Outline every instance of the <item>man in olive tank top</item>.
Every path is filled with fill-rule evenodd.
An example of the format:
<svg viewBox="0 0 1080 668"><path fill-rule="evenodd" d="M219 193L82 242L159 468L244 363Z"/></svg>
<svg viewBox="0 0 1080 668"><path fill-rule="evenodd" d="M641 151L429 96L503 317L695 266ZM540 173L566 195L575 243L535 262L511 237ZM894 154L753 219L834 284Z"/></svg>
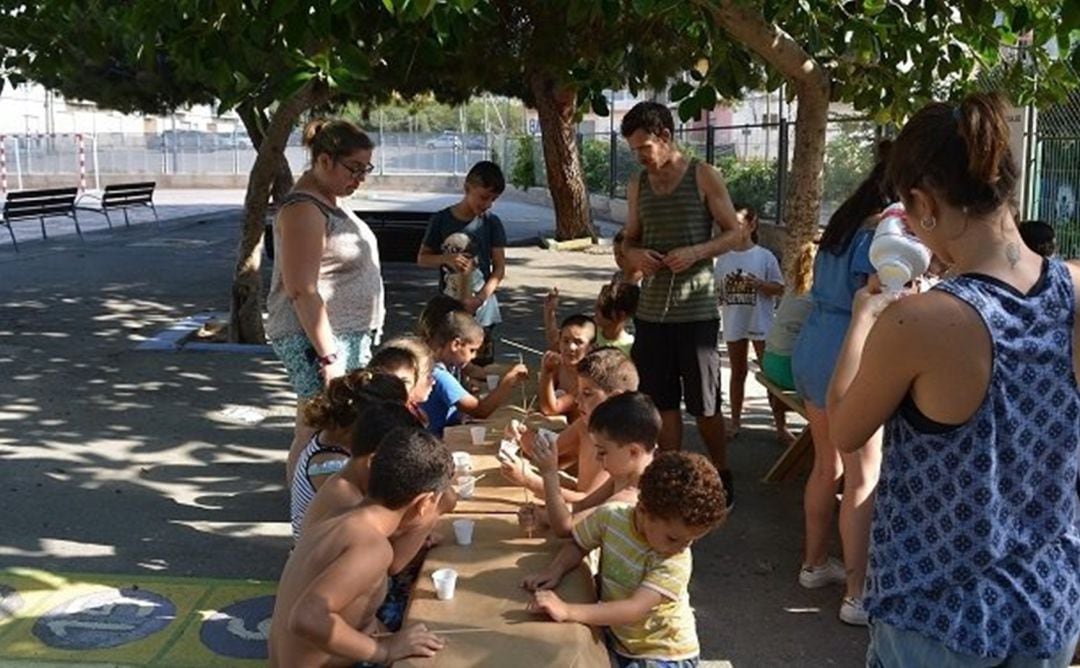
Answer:
<svg viewBox="0 0 1080 668"><path fill-rule="evenodd" d="M742 235L728 191L719 172L710 165L685 157L674 143L674 121L671 113L663 104L644 102L636 104L623 118L620 131L644 169L630 181L628 189L628 215L624 230L627 261L632 269L642 271L645 276L635 320L636 330L632 356L640 374L640 390L650 395L662 413L663 425L658 444L664 449L679 449L682 438L681 403L684 399L688 413L694 416L706 447L723 480L730 508L734 501L731 473L727 465L726 440L721 404L720 356L718 351L719 305L712 274L714 258L738 245Z"/></svg>

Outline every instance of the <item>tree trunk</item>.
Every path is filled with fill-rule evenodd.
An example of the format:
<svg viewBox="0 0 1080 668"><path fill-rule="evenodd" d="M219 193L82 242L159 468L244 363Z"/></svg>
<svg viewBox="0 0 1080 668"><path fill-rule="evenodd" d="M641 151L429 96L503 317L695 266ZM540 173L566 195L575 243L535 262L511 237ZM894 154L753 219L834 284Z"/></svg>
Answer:
<svg viewBox="0 0 1080 668"><path fill-rule="evenodd" d="M254 149L258 151L262 144L269 121L265 110L256 108L251 105L242 105L237 110ZM294 184L294 180L289 163L283 151L280 157L278 167L271 190L271 198L273 202L278 203L290 192Z"/></svg>
<svg viewBox="0 0 1080 668"><path fill-rule="evenodd" d="M563 240L588 237L597 238L592 226L589 201L577 144L574 121L576 94L572 88L558 86L552 78L538 74L530 76L530 87L539 116L547 180L556 216L556 240Z"/></svg>
<svg viewBox="0 0 1080 668"><path fill-rule="evenodd" d="M796 260L804 248L813 242L818 230L822 195L825 139L830 90L830 81L825 71L791 36L777 26L767 22L759 9L730 0L697 0L698 4L712 11L717 22L725 31L783 74L795 91L798 102L792 172L785 199L786 204L785 215L789 234L784 252L784 270L790 285L796 284L794 273Z"/></svg>
<svg viewBox="0 0 1080 668"><path fill-rule="evenodd" d="M263 300L260 268L261 264L265 222L270 192L281 171L281 164L284 160L284 148L290 133L300 115L306 110L325 101L329 94L324 82L311 80L290 98L278 105L271 118L258 150L256 159L250 173L245 199L245 217L238 249L231 295L229 338L231 342L254 343L265 343L265 333L262 320Z"/></svg>

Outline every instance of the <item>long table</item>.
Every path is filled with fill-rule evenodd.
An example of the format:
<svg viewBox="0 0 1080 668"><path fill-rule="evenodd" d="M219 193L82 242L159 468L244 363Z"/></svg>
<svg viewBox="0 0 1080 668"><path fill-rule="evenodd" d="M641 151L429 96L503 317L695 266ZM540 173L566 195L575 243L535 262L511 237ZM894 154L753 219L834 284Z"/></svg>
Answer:
<svg viewBox="0 0 1080 668"><path fill-rule="evenodd" d="M440 520L437 530L444 538L443 543L428 551L405 613L405 623L423 623L436 632L445 631L446 646L431 659L416 658L395 662L394 668L548 667L605 668L610 662L599 632L587 626L575 623L555 623L541 615L529 613L526 609L532 595L520 586L525 577L546 567L563 545L563 541L542 536L529 538L517 524L516 511L527 498L521 487L509 485L501 476L495 455L505 421L489 420L484 444L473 445L468 425L446 428L443 440L451 450L462 450L471 454L474 475L484 474L472 499L459 501L455 511ZM591 574L584 564L565 576L556 591L565 600L576 603L596 602L596 592ZM431 573L441 568L452 568L458 572L455 598L440 602L435 594ZM466 517L476 522L471 546L457 546L452 521ZM558 421L544 421L545 426L559 427Z"/></svg>
<svg viewBox="0 0 1080 668"><path fill-rule="evenodd" d="M448 539L428 553L413 591L405 617L406 623L423 623L436 632L447 630L445 647L431 659L416 658L395 662L395 668L538 667L602 668L610 665L607 652L597 631L585 625L573 623L556 623L525 610L532 595L520 587L527 575L545 568L563 543L553 539L524 537L513 516L488 514L447 516L440 521L439 530ZM556 591L565 600L576 603L587 603L596 601L594 585L588 569L583 565L565 577ZM454 568L458 573L455 597L441 602L435 595L431 575L436 569ZM476 520L472 546L459 546L454 543L451 520L466 517Z"/></svg>

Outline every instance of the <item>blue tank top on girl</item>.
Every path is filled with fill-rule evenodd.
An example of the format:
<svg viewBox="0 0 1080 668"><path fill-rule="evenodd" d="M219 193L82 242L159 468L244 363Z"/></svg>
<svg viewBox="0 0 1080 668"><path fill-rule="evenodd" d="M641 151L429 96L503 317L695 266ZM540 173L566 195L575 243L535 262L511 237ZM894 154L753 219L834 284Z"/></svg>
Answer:
<svg viewBox="0 0 1080 668"><path fill-rule="evenodd" d="M869 247L875 231L871 228L857 230L846 249L839 255L823 250L817 253L814 265L814 277L811 293L813 304L811 312L797 338L792 353L792 372L798 393L821 409L825 408L827 391L839 352L851 320L851 310L855 292L865 285L868 277L875 271L869 259Z"/></svg>
<svg viewBox="0 0 1080 668"><path fill-rule="evenodd" d="M1062 651L1077 633L1080 616L1080 534L1075 526L1078 519L1077 473L1080 454L1080 397L1074 372L1072 347L1075 298L1071 276L1064 263L1045 261L1041 279L1026 295L990 276L966 275L942 282L935 288L952 294L977 311L991 336L993 360L986 398L969 421L959 426L942 425L928 420L909 398L886 425L884 459L874 512L865 604L871 618L935 639L954 651L984 657L1026 656L1044 658Z"/></svg>

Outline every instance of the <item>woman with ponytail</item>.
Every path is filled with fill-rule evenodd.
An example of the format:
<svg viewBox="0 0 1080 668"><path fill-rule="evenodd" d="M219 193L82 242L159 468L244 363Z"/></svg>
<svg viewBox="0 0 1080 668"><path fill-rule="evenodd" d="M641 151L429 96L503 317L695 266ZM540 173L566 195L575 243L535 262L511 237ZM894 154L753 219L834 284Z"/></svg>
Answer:
<svg viewBox="0 0 1080 668"><path fill-rule="evenodd" d="M311 437L314 429L303 420L304 404L334 379L367 364L385 317L383 287L377 243L372 230L346 207L339 206L339 198L349 197L372 170L373 141L351 122L340 120L313 120L304 129L304 144L310 149L311 165L298 179L291 193L285 198L274 224L274 239L277 252L268 300L267 336L284 365L293 388L298 396L297 418L287 463L286 480L291 482L298 454Z"/></svg>
<svg viewBox="0 0 1080 668"><path fill-rule="evenodd" d="M841 453L832 441L825 408L827 390L837 359L841 342L851 320L854 294L876 276L868 254L878 215L887 202L884 193L884 171L891 143L884 141L877 146L877 162L867 177L831 216L823 232L813 265L812 306L792 349L790 366L795 388L804 400L814 448L814 462L804 490L804 513L805 531L803 563L797 578L801 586L812 589L840 583L846 587L837 617L850 625L866 625L866 614L862 604L873 499L881 458L880 434L867 435L866 446L855 454ZM843 482L838 523L844 562L827 555L836 508L836 494L841 478Z"/></svg>
<svg viewBox="0 0 1080 668"><path fill-rule="evenodd" d="M358 416L367 406L381 402L391 402L405 405L409 395L405 383L399 378L391 374L374 372L365 369L331 380L327 389L305 404L303 418L305 423L314 429L314 433L298 454L296 470L290 485L290 514L294 539L298 538L306 510L322 483L343 467L351 454L353 431Z"/></svg>
<svg viewBox="0 0 1080 668"><path fill-rule="evenodd" d="M995 95L969 95L958 107L934 102L916 113L895 140L885 176L907 209L907 227L951 268L950 276L925 293L896 295L864 289L857 295L852 319L829 390L828 417L832 442L843 451L857 450L881 425L885 426L885 451L874 513L865 605L872 621L868 666L1068 666L1080 631L1080 540L1076 486L1080 449L1080 359L1075 352L1080 336L1075 307L1080 271L1027 249L1018 231L1012 205L1017 178L1002 101Z"/></svg>

